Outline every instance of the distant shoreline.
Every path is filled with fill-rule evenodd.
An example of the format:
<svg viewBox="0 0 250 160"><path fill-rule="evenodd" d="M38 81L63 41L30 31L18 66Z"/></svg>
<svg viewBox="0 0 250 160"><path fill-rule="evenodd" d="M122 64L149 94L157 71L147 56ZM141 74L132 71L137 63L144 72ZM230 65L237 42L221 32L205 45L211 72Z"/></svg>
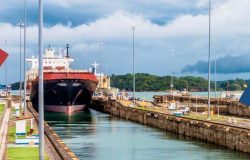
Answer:
<svg viewBox="0 0 250 160"><path fill-rule="evenodd" d="M221 91L217 91L216 92L239 92L243 92L244 90L235 91L231 91L221 90L223 91L219 90ZM135 91L138 92L170 92L168 91ZM188 91L192 93L205 92L209 92L207 91ZM132 91L126 91L129 92L134 92ZM215 91L210 91L214 93Z"/></svg>
<svg viewBox="0 0 250 160"><path fill-rule="evenodd" d="M191 92L206 92L208 89L208 80L202 77L190 76L179 77L173 76L174 77L168 76L161 76L153 75L146 73L136 73L135 78L136 76L135 87L136 85L136 90L141 91L150 91L154 90L156 92L160 91L164 92L167 90L171 90L170 85L171 87L171 81L173 84L173 89L182 91L183 90L187 90ZM234 80L222 81L218 81L216 82L217 90L219 91L223 90L224 91L228 90L229 91L241 91L246 89L250 84L250 80L236 79ZM112 75L110 76L111 80L111 86L117 88L119 88L131 91L133 90L133 75L131 74L126 74L124 75ZM211 90L214 90L215 86L215 82L211 80Z"/></svg>

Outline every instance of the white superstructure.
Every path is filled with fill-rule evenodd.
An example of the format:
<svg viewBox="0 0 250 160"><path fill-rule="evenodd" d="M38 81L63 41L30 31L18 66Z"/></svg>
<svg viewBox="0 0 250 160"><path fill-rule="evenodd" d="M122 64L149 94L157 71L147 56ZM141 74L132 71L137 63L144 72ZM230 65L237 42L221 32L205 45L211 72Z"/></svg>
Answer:
<svg viewBox="0 0 250 160"><path fill-rule="evenodd" d="M55 69L59 70L62 69L69 69L72 62L74 62L74 59L66 55L66 56L59 55L55 54L55 50L51 48L47 48L45 54L43 58L43 65L45 70L48 69L52 70ZM38 69L39 63L38 65L38 57L36 57L32 56L31 58L27 58L26 61L29 63L31 71L33 69Z"/></svg>
<svg viewBox="0 0 250 160"><path fill-rule="evenodd" d="M70 57L67 53L61 54L56 54L55 50L54 49L49 47L50 48L47 48L43 57L43 61L44 71L47 72L56 72L67 71L71 71L70 66L73 61L74 63L74 59ZM26 77L28 81L31 81L38 77L38 73L39 61L38 57L33 56L30 58L26 58L26 61L29 65L29 71L27 71Z"/></svg>

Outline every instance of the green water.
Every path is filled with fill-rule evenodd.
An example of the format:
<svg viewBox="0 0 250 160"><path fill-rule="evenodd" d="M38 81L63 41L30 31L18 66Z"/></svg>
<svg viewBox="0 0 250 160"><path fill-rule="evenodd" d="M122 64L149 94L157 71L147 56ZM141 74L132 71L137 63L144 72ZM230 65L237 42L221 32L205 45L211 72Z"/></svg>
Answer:
<svg viewBox="0 0 250 160"><path fill-rule="evenodd" d="M149 127L114 117L92 110L91 111L75 114L71 116L57 113L46 113L45 115L46 119L55 131L59 134L62 139L80 159L87 160L172 160L198 160L202 159L209 160L221 160L219 159L231 160L250 159L250 155L203 142L198 140L192 139L175 134L164 132L161 130Z"/></svg>

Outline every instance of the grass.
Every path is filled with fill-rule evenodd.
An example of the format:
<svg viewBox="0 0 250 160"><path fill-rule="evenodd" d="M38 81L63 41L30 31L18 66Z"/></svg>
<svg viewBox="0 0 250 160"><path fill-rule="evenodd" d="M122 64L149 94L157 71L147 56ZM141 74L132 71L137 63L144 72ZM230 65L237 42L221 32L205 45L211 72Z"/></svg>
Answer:
<svg viewBox="0 0 250 160"><path fill-rule="evenodd" d="M39 158L39 148L37 147L32 147L29 146L25 147L8 147L7 152L7 159L10 160L38 160ZM16 137L16 133L15 118L13 115L11 118L11 122L9 126L8 137L8 143L15 143ZM26 131L29 131L31 127L30 125L30 121L28 120L27 119L26 126ZM49 159L45 152L45 160L49 160ZM16 138L24 138L27 136L19 136ZM12 108L12 112L15 112L15 110L13 106Z"/></svg>
<svg viewBox="0 0 250 160"><path fill-rule="evenodd" d="M184 115L184 117L196 119L201 120L207 120L207 115L195 114L190 114L188 115ZM216 115L211 115L210 117L212 118L209 118L213 121L227 121L229 117L228 116L224 116L220 115L219 117Z"/></svg>
<svg viewBox="0 0 250 160"><path fill-rule="evenodd" d="M10 147L7 152L8 160L38 160L39 158L39 151L38 147ZM45 153L45 160L49 160L48 156Z"/></svg>
<svg viewBox="0 0 250 160"><path fill-rule="evenodd" d="M10 125L9 127L8 140L9 143L15 143L16 135L15 137L16 129L14 125Z"/></svg>
<svg viewBox="0 0 250 160"><path fill-rule="evenodd" d="M5 106L4 104L0 104L0 115L3 113Z"/></svg>
<svg viewBox="0 0 250 160"><path fill-rule="evenodd" d="M29 146L25 147L9 147L7 150L7 152L8 160L38 160L39 158L39 151L38 147L32 147ZM12 123L9 125L8 138L8 143L15 143L16 137L16 128L14 120L16 118L12 117L11 119ZM26 131L29 131L31 127L30 125L30 121L28 120L26 123ZM49 160L49 159L45 152L45 160ZM18 138L24 138L27 136L18 136Z"/></svg>

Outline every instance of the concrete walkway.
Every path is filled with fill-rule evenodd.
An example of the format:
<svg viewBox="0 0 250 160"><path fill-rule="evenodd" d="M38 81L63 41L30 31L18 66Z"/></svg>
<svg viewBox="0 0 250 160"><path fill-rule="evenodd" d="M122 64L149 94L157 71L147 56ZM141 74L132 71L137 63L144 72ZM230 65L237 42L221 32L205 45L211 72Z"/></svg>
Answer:
<svg viewBox="0 0 250 160"><path fill-rule="evenodd" d="M7 143L8 128L10 116L11 111L9 107L8 109L5 104L5 106L6 107L3 117L4 115L4 117L1 123L0 134L0 160L4 159L5 151L6 151Z"/></svg>
<svg viewBox="0 0 250 160"><path fill-rule="evenodd" d="M202 120L204 121L218 123L231 126L234 127L238 127L246 129L250 129L250 120L249 118L239 117L235 117L232 115L220 115L218 118L217 114L211 115L211 120L207 120L207 115L202 113L191 112L191 114L185 115L182 117L190 118L198 120ZM171 115L174 112L178 110L168 110L165 106L165 109L162 104L157 106L152 103L153 102L136 101L136 107L133 107L134 108L150 111L155 112ZM126 100L117 100L121 105L126 107L130 107L134 106L132 104L132 101ZM188 106L188 102L186 105L183 105L184 103L181 105L185 106Z"/></svg>

